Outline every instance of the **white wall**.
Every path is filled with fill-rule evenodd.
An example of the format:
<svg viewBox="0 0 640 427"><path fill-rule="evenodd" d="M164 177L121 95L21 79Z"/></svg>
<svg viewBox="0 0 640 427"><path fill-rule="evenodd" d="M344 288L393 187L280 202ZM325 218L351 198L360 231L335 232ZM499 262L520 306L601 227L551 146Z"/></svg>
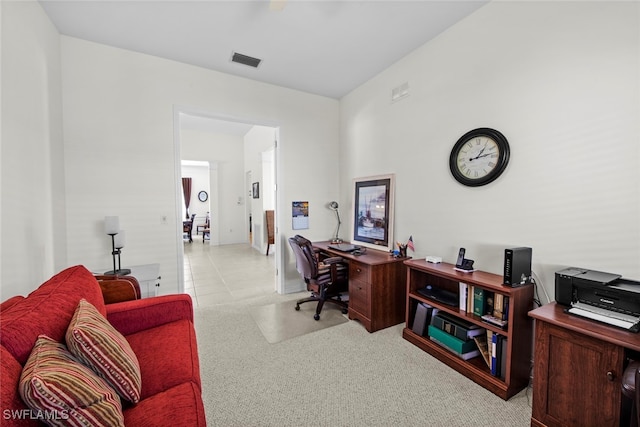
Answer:
<svg viewBox="0 0 640 427"><path fill-rule="evenodd" d="M28 292L57 270L78 262L93 268L109 267L110 247L102 226L104 215L119 214L129 242L122 261L129 264L160 262L164 294L178 289L180 230L176 160L181 157L173 145L175 107L184 106L250 122L281 127L278 157L279 211L286 212L294 200L310 200L310 229L304 234L312 240L329 238L336 222L326 203L339 197L344 217L350 208L352 177L396 172L396 237L402 240L413 234L418 256L437 254L452 262L458 247L465 245L481 269L500 273L503 248L522 244L534 247L534 268L551 293L555 269L576 265L640 278L640 171L639 11L637 2L493 2L393 66L339 102L186 65L66 37L60 38L36 2L1 2L2 44L2 298ZM447 160L453 143L466 131L485 125L502 131L510 141L513 157L503 177L488 186L474 189L460 186L450 177ZM299 282L287 247L282 260L286 289L295 289ZM391 88L408 81L411 96L395 104L390 103ZM279 244L294 233L289 217L280 218ZM60 97L64 100L64 148L61 130ZM171 226L160 225L162 215L169 215Z"/></svg>
<svg viewBox="0 0 640 427"><path fill-rule="evenodd" d="M37 2L19 2L1 1L0 5L1 17L1 85L2 89L1 172L2 198L1 225L1 261L0 298L4 299L17 294L26 294L57 271L67 266L65 208L64 165L64 153L62 135L61 98L60 41L58 33Z"/></svg>
<svg viewBox="0 0 640 427"><path fill-rule="evenodd" d="M638 2L492 2L345 97L341 103L341 206L351 206L351 178L392 172L396 173L395 226L396 240L405 240L413 234L417 257L440 254L446 262L454 262L458 247L466 247L468 258L475 259L477 268L502 275L503 250L508 247L527 246L533 247L533 268L553 300L554 272L569 265L617 273L640 281L640 36L640 15ZM499 129L509 140L511 151L510 165L498 180L484 187L468 188L457 183L450 174L448 160L452 146L466 131L480 127ZM391 89L408 81L410 96L394 104L390 103Z"/></svg>
<svg viewBox="0 0 640 427"><path fill-rule="evenodd" d="M212 166L212 178L211 183L212 191L211 198L213 234L211 236L211 244L231 244L248 242L248 224L245 224L244 212L246 200L244 189L243 136L229 134L190 130L182 130L181 135L181 150L183 159L208 160Z"/></svg>
<svg viewBox="0 0 640 427"><path fill-rule="evenodd" d="M109 264L109 246L100 226L105 214L120 215L121 224L127 231L127 248L122 261L132 265L156 262L161 264L162 285L160 293L178 292L182 268L179 252L182 247L180 210L177 200L179 170L175 166L180 155L174 147L174 109L183 107L243 121L280 127L281 157L278 161L281 205L289 205L303 193L313 201L323 202L337 197L339 185L335 162L338 152L338 101L231 76L200 68L68 37L62 36L62 59L66 178L68 223L74 225L68 237L68 259L70 263L83 263L96 269ZM293 288L300 287L300 278L295 276L294 261L285 255L279 270ZM312 238L324 237L334 220L328 212L315 220ZM299 176L323 176L323 187L308 186ZM282 242L291 235L291 225L280 227ZM159 217L169 215L171 225L161 225ZM299 162L314 155L314 162Z"/></svg>
<svg viewBox="0 0 640 427"><path fill-rule="evenodd" d="M251 171L252 181L259 183L259 198L248 197L247 200L251 205L253 232L253 247L262 253L266 253L267 242L267 238L265 214L265 209L273 209L273 205L269 204L265 205L266 200L272 201L274 196L273 192L273 182L265 181L263 167L263 152L273 148L274 146L276 129L271 127L261 126L255 126L244 136L244 162L245 172ZM248 183L244 185L248 188L253 183Z"/></svg>

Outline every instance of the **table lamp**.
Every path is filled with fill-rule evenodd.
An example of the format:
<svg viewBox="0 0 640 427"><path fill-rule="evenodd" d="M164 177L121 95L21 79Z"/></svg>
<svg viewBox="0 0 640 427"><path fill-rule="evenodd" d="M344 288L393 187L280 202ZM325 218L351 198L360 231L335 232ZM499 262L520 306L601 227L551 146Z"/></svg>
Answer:
<svg viewBox="0 0 640 427"><path fill-rule="evenodd" d="M334 211L335 211L337 220L337 225L336 229L335 234L332 240L332 243L341 243L344 241L343 240L339 238L339 231L341 223L341 222L338 209L339 205L336 201L332 201L331 203L330 201L329 208Z"/></svg>
<svg viewBox="0 0 640 427"><path fill-rule="evenodd" d="M107 235L111 236L112 244L113 270L103 273L106 275L126 275L131 273L131 269L120 269L120 258L121 250L124 246L125 242L125 235L124 230L120 230L119 221L119 216L105 216L105 231ZM116 255L118 262L118 266L116 270Z"/></svg>

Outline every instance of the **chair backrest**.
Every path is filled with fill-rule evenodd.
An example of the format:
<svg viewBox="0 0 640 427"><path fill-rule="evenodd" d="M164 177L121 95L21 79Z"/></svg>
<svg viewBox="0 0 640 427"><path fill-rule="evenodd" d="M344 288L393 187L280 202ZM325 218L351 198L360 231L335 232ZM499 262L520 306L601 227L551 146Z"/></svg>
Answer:
<svg viewBox="0 0 640 427"><path fill-rule="evenodd" d="M96 279L100 285L102 291L105 304L111 304L117 302L139 299L141 298L141 294L139 282L135 277L131 276L103 275L95 275Z"/></svg>
<svg viewBox="0 0 640 427"><path fill-rule="evenodd" d="M318 268L316 256L315 256L311 242L307 239L299 235L294 236L288 239L288 240L296 258L296 269L301 274L307 284L311 280L316 278L318 273Z"/></svg>
<svg viewBox="0 0 640 427"><path fill-rule="evenodd" d="M275 242L274 223L274 210L266 210L265 213L266 220L267 236L267 243L270 244L274 244Z"/></svg>

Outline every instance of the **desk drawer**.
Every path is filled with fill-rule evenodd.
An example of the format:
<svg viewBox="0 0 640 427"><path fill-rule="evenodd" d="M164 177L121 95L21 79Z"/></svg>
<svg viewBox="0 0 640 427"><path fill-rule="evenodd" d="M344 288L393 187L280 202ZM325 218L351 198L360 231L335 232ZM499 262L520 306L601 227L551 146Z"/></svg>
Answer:
<svg viewBox="0 0 640 427"><path fill-rule="evenodd" d="M349 307L370 318L370 284L361 281L350 279L349 284Z"/></svg>
<svg viewBox="0 0 640 427"><path fill-rule="evenodd" d="M349 266L349 280L356 280L361 281L367 283L371 283L371 266L367 265L354 261L350 261Z"/></svg>

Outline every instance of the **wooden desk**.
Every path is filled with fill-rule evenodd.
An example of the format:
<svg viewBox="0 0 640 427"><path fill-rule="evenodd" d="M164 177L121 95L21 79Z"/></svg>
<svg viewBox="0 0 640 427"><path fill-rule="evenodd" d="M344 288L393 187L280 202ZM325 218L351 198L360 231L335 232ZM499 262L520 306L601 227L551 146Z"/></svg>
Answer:
<svg viewBox="0 0 640 427"><path fill-rule="evenodd" d="M564 307L553 302L532 311L528 314L535 319L535 340L532 417L531 426L579 426L588 427L619 426L622 406L621 381L626 361L626 354L629 350L640 351L640 335L590 320L564 313Z"/></svg>
<svg viewBox="0 0 640 427"><path fill-rule="evenodd" d="M349 263L349 319L360 321L370 333L404 322L405 318L406 298L406 269L403 262L409 258L395 258L387 252L369 249L362 255L354 255L329 248L330 242L313 242L314 247L335 256L340 256Z"/></svg>

